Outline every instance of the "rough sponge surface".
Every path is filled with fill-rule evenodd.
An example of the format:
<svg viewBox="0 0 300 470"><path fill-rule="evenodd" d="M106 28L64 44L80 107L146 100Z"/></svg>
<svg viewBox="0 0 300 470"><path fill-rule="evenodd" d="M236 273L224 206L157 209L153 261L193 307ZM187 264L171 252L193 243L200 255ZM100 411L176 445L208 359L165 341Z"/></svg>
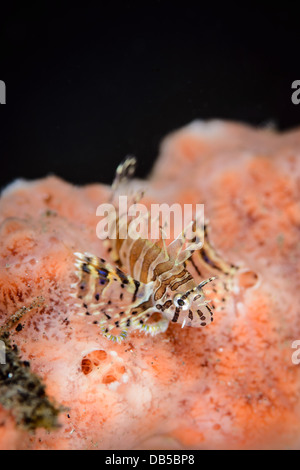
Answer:
<svg viewBox="0 0 300 470"><path fill-rule="evenodd" d="M64 407L59 419L61 428L51 431L40 429L31 434L15 425L13 412L0 407L0 449L126 449L299 448L300 434L300 367L292 363L292 343L300 337L300 130L281 134L233 123L197 121L167 137L162 144L161 153L147 183L147 200L156 202L205 203L205 216L210 220L213 243L226 259L243 265L258 275L259 283L233 296L225 309L216 314L214 323L203 329L182 328L171 324L166 332L153 338L138 332L132 333L128 340L119 345L105 339L91 318L78 315L78 309L70 298L70 285L75 281L73 252L88 251L107 259L106 249L96 235L96 207L109 199L110 188L99 184L75 187L55 177L29 182L17 181L3 191L0 201L0 324L4 324L15 311L42 295L45 301L42 306L27 313L18 329L12 331L11 340L17 344L23 360L29 361L33 372L42 379L49 397Z"/></svg>

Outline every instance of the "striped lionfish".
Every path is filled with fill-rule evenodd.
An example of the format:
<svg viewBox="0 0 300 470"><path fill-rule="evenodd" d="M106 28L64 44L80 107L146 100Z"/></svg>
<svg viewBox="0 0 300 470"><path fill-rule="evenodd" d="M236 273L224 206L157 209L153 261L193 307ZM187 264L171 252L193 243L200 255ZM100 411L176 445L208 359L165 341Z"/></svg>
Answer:
<svg viewBox="0 0 300 470"><path fill-rule="evenodd" d="M197 283L187 268L188 263L192 264L200 275L200 272L194 261L195 254L209 271L218 271L226 275L233 275L235 267L227 263L217 254L208 241L206 225L204 234L199 234L183 249L185 242L185 231L168 245L140 238L111 239L104 242L109 244L108 251L115 266L89 253L75 253L77 273L79 280L75 285L77 289L76 295L81 301L86 315L100 315L100 320L93 322L99 325L105 337L119 343L126 338L128 330L141 330L152 335L166 331L170 321L184 326L205 327L213 321L213 309L205 298L203 289L206 284L213 281L216 277L210 277ZM117 169L116 176L112 187L115 195L118 188L128 184L129 179L133 176L136 163L135 158L127 158ZM119 235L122 222L121 217L117 221ZM135 195L135 203L142 197ZM194 250L199 245L200 249Z"/></svg>

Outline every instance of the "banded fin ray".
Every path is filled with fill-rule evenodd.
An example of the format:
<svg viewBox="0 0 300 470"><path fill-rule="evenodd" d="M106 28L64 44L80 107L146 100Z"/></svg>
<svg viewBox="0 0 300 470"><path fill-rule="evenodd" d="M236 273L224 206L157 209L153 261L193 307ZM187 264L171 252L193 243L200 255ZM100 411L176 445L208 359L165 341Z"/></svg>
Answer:
<svg viewBox="0 0 300 470"><path fill-rule="evenodd" d="M151 292L152 287L151 283L146 285L134 279L129 275L126 274L117 267L113 267L103 259L88 253L75 253L76 259L75 265L77 269L76 273L79 279L78 283L74 286L77 290L76 297L82 302L79 306L83 315L99 317L95 322L100 326L103 334L113 341L119 342L126 338L126 333L129 328L135 329L140 328L146 319L145 311L150 309L150 304L146 302ZM111 333L114 328L118 334L117 336Z"/></svg>

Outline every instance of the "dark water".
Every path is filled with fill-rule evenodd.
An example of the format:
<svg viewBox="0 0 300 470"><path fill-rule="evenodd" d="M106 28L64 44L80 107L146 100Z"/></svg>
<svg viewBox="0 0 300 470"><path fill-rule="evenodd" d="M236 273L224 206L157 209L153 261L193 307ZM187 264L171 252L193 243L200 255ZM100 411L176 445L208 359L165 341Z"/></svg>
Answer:
<svg viewBox="0 0 300 470"><path fill-rule="evenodd" d="M54 173L77 184L95 181L111 182L116 166L126 154L135 154L139 160L138 176L146 176L157 156L159 143L165 134L197 118L221 118L239 120L259 125L272 121L282 130L300 124L300 106L292 105L292 81L300 79L299 42L299 16L293 7L255 7L245 4L221 8L213 2L183 2L180 8L169 2L152 2L123 2L122 7L113 1L106 7L102 1L97 7L69 8L45 2L41 5L17 7L1 5L0 53L0 79L5 81L7 90L7 104L0 107L0 150L1 160L0 187L17 177L35 178Z"/></svg>

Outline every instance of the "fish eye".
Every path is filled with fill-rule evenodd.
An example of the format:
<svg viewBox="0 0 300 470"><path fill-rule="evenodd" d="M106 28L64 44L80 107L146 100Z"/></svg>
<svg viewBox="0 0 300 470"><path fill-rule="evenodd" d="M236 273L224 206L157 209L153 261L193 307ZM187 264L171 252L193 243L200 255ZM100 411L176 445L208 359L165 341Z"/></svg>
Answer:
<svg viewBox="0 0 300 470"><path fill-rule="evenodd" d="M177 294L174 298L174 303L176 307L179 307L183 309L187 309L189 305L189 303L187 299L183 299L181 295L179 294Z"/></svg>

